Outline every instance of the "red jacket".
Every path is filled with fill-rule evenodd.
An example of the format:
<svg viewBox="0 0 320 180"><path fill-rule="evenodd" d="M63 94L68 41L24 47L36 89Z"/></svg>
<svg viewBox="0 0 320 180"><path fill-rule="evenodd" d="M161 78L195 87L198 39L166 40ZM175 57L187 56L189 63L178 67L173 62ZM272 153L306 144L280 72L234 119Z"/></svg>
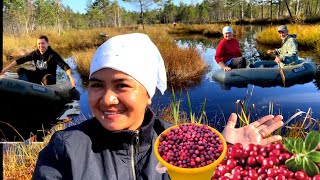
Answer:
<svg viewBox="0 0 320 180"><path fill-rule="evenodd" d="M242 55L240 51L240 48L237 40L233 38L230 40L226 40L224 37L219 43L216 49L216 52L215 59L217 63L221 62L221 61L225 63L226 62L232 58L241 57Z"/></svg>

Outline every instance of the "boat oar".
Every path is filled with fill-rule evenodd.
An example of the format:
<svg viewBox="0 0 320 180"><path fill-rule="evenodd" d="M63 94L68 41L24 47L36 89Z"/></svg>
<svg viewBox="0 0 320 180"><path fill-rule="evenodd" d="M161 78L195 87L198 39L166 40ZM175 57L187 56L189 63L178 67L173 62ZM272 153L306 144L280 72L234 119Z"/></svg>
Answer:
<svg viewBox="0 0 320 180"><path fill-rule="evenodd" d="M282 67L280 66L280 62L278 62L279 73L281 76L284 87L285 85L285 77Z"/></svg>

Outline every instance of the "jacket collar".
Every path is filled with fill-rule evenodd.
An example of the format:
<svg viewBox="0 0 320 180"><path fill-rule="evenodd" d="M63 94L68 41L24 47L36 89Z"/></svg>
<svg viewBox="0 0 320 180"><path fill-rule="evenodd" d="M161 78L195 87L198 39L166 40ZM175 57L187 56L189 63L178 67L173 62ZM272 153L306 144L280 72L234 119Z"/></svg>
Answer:
<svg viewBox="0 0 320 180"><path fill-rule="evenodd" d="M290 38L295 38L298 36L295 34L288 34L282 42L281 45L282 45Z"/></svg>

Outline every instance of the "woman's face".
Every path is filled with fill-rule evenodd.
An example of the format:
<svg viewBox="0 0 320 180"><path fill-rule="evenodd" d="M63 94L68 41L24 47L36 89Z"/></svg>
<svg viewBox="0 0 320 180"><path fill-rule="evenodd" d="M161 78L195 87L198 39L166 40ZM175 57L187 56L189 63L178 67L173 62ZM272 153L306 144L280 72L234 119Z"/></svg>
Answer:
<svg viewBox="0 0 320 180"><path fill-rule="evenodd" d="M226 32L228 33L224 33L223 35L226 40L231 40L232 38L232 33L230 32Z"/></svg>
<svg viewBox="0 0 320 180"><path fill-rule="evenodd" d="M145 112L147 105L151 105L151 99L148 94L145 88L137 81L132 77L120 71L114 70L110 68L104 68L92 74L89 82L89 86L88 90L89 94L89 102L91 110L93 114L102 125L106 129L110 131L125 130L137 130L141 125L143 121Z"/></svg>

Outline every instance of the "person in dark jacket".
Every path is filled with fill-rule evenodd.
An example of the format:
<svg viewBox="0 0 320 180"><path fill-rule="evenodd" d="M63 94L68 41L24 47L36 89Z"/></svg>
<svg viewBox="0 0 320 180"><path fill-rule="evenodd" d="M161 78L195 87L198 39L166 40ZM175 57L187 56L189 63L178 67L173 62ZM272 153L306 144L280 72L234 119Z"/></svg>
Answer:
<svg viewBox="0 0 320 180"><path fill-rule="evenodd" d="M153 151L155 140L160 133L172 125L157 118L149 107L156 88L163 94L167 87L167 80L165 66L159 51L147 35L139 33L114 36L100 46L95 53L90 66L88 93L89 105L94 117L79 124L54 133L49 143L39 154L34 173L32 179L66 179L70 180L89 179L100 180L104 179L113 180L139 179L162 180L170 179L167 173L159 173L156 169L158 162ZM238 117L233 113L230 117L227 125L223 132L227 141L231 143L240 142L244 144L255 143L265 145L281 139L280 135L262 138L282 126L282 116L267 116L242 128L234 128Z"/></svg>
<svg viewBox="0 0 320 180"><path fill-rule="evenodd" d="M16 65L20 65L32 60L35 65L35 70L28 70L24 68L19 68L17 72L19 76L19 79L39 84L48 85L52 84L56 84L56 71L58 66L64 70L68 76L72 87L75 88L75 81L71 74L71 70L68 64L62 59L60 55L56 52L49 46L49 42L47 36L42 35L37 38L37 50L33 51L30 53L14 61L0 72L0 76L10 69L16 66Z"/></svg>

